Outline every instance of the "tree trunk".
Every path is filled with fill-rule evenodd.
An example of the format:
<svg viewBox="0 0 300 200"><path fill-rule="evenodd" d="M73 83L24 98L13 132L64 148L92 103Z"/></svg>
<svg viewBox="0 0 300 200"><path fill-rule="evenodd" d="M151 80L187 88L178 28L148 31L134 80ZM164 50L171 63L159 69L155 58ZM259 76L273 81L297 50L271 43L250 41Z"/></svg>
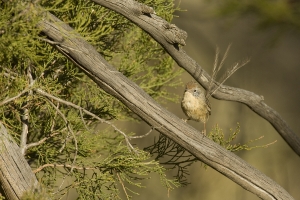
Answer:
<svg viewBox="0 0 300 200"><path fill-rule="evenodd" d="M17 200L21 199L21 198L24 193L38 188L38 182L35 176L23 155L21 154L21 150L12 137L8 134L6 129L0 121L0 183L3 190L8 200Z"/></svg>

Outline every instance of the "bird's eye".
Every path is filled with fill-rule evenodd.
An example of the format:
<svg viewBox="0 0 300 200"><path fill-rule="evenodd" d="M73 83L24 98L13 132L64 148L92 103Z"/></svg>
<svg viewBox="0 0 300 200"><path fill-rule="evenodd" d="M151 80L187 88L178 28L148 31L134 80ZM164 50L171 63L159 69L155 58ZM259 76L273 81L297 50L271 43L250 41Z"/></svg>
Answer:
<svg viewBox="0 0 300 200"><path fill-rule="evenodd" d="M197 97L199 96L199 90L198 89L194 89L193 91L193 95Z"/></svg>

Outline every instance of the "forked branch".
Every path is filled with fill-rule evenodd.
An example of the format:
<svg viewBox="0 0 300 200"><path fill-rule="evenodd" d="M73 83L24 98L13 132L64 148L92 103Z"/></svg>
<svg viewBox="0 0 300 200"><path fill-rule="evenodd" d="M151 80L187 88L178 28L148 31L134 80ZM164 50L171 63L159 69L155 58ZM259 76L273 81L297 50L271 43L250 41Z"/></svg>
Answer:
<svg viewBox="0 0 300 200"><path fill-rule="evenodd" d="M204 71L202 67L182 50L178 45L185 45L186 33L178 28L174 24L170 24L163 19L156 15L154 11L150 13L144 13L142 8L145 7L133 0L92 0L96 3L122 15L134 23L146 32L163 47L176 62L181 67L185 70L206 89L208 89L211 78L208 73ZM261 96L249 91L238 88L236 88L223 85L213 94L213 97L223 100L239 102L244 104L260 116L268 121L277 131L298 156L300 156L300 138L291 129L288 125L276 111L263 102L263 98ZM213 87L218 87L218 83L214 82L215 86ZM171 30L177 30L175 31L169 31Z"/></svg>
<svg viewBox="0 0 300 200"><path fill-rule="evenodd" d="M112 66L86 41L69 26L51 14L46 12L46 16L38 24L39 28L53 41L57 43L55 46L62 46L67 49L61 49L65 55L74 62L96 83L106 92L114 96L146 122L160 132L173 140L191 153L200 160L226 176L247 190L250 191L263 199L293 199L285 190L272 180L237 156L231 153L209 139L203 136L199 137L200 133L173 114L169 112L158 104L146 93L137 85L120 73ZM114 3L122 9L127 5L124 1L104 1L107 3Z"/></svg>

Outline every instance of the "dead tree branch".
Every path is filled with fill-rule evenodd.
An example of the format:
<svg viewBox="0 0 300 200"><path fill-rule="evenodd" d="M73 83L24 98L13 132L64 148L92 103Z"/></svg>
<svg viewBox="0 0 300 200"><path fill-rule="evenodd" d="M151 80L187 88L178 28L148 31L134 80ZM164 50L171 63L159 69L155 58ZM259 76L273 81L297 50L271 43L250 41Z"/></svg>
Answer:
<svg viewBox="0 0 300 200"><path fill-rule="evenodd" d="M39 188L37 180L29 165L21 152L21 150L12 137L8 134L7 130L0 121L0 184L9 200L20 200L25 191L26 192Z"/></svg>
<svg viewBox="0 0 300 200"><path fill-rule="evenodd" d="M95 48L86 41L69 26L50 13L44 12L44 17L37 25L55 44L61 52L76 64L94 81L104 90L118 99L146 122L153 127L157 127L156 130L170 138L193 154L197 158L232 180L247 190L255 194L263 199L293 199L281 186L234 154L226 150L212 141L184 122L176 116L165 109L158 104L136 84L119 72L112 66L97 52ZM123 1L118 6L124 6L128 3ZM227 91L228 87L222 87L220 91ZM130 14L137 14L130 11ZM177 53L182 51L177 49ZM187 62L186 57L183 62ZM200 77L205 78L202 74ZM144 13L142 11L137 13Z"/></svg>
<svg viewBox="0 0 300 200"><path fill-rule="evenodd" d="M205 72L199 64L185 53L178 45L185 45L186 33L174 25L169 23L155 14L155 11L150 7L132 0L92 0L96 3L114 11L122 15L134 23L146 32L162 46L176 62L181 67L187 71L192 76L206 89L208 89L211 78L207 72ZM260 116L268 121L276 130L299 157L300 155L300 140L299 136L295 134L287 124L277 112L266 104L261 96L249 91L223 85L214 93L213 97L217 99L243 103ZM214 81L214 87L218 87L218 83Z"/></svg>

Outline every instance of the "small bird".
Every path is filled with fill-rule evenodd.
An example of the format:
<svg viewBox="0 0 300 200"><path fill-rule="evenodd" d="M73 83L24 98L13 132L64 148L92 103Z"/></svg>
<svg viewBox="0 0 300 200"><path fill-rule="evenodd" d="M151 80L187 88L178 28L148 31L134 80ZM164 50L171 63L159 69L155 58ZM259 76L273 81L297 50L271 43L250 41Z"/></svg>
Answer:
<svg viewBox="0 0 300 200"><path fill-rule="evenodd" d="M205 93L195 81L187 82L186 87L181 104L182 109L188 118L188 119L183 121L192 120L200 122L201 121L204 125L204 129L202 133L206 136L206 123L208 119L211 114L211 109L210 105L209 100L216 91L218 91L224 82L240 68L248 63L251 59L244 59L241 63L237 62L230 68L226 72L218 83L215 81L217 74L220 70L224 64L224 62L228 54L231 44L227 48L225 53L219 63L219 48L217 48L215 60L211 77L208 89L207 89Z"/></svg>
<svg viewBox="0 0 300 200"><path fill-rule="evenodd" d="M193 82L187 82L186 87L181 104L182 109L185 114L188 118L188 119L184 121L191 120L192 120L200 122L201 121L204 125L204 129L202 133L206 136L206 129L205 125L211 113L211 108L208 99L205 94L200 87L196 82L192 81Z"/></svg>

